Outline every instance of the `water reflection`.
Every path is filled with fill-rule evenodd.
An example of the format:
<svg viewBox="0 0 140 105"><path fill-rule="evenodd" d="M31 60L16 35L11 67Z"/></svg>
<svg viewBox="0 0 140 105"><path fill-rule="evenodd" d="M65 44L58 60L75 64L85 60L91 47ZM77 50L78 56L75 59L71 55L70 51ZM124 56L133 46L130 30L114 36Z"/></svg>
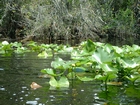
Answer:
<svg viewBox="0 0 140 105"><path fill-rule="evenodd" d="M56 90L57 89L50 88L49 83L48 84L49 79L47 78L41 78L37 77L41 74L40 70L50 66L50 64L53 59L53 58L42 59L38 58L37 57L35 53L27 53L29 54L21 55L14 55L10 57L6 57L0 56L0 104L3 105L56 105L120 105L118 104L126 105L130 105L128 104L134 105L139 103L140 98L139 93L140 95L140 90L139 86L135 87L129 86L128 85L124 86L110 86L108 87L108 91L103 91L101 90L100 81L92 82L83 82L76 80L71 80L70 83L70 87L66 89L65 88ZM42 86L42 87L35 90L31 89L30 84L34 81ZM68 55L64 55L63 58L67 60Z"/></svg>

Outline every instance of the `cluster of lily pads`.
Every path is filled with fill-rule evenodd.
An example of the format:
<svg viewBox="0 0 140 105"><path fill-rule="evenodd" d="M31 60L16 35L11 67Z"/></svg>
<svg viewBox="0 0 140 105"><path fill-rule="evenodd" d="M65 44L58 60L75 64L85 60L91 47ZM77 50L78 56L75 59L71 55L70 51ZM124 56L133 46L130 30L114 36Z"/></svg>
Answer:
<svg viewBox="0 0 140 105"><path fill-rule="evenodd" d="M134 85L140 82L140 46L136 45L128 46L130 45L123 45L122 47L114 46L110 44L102 43L98 42L94 42L90 40L81 43L76 47L72 47L64 45L50 44L38 44L35 42L29 42L28 44L24 45L18 42L10 43L9 44L6 40L0 43L0 54L6 55L10 55L14 53L23 54L27 52L37 52L39 58L40 57L46 58L48 57L56 55L56 53L62 54L66 53L72 57L66 61L58 56L54 56L55 60L51 62L51 68L46 68L41 70L41 72L51 76L49 77L51 77L49 82L50 86L57 88L62 87L69 87L69 80L72 79L78 79L82 81L90 81L101 80L105 85L106 86L110 83L114 83L121 84L124 82L132 83Z"/></svg>
<svg viewBox="0 0 140 105"><path fill-rule="evenodd" d="M69 79L78 79L82 81L91 81L100 80L102 80L106 87L109 83L113 85L113 83L117 85L119 85L125 82L133 83L134 84L139 82L140 80L140 46L136 45L132 45L132 46L125 45L121 47L115 46L108 44L96 42L93 42L90 40L83 42L77 47L73 47L70 52L71 58L70 60L63 60L63 59L59 57L54 60L51 64L51 68L48 68L41 70L42 73L46 73L52 76L49 82L51 86L56 87L69 87ZM111 81L113 82L108 82Z"/></svg>

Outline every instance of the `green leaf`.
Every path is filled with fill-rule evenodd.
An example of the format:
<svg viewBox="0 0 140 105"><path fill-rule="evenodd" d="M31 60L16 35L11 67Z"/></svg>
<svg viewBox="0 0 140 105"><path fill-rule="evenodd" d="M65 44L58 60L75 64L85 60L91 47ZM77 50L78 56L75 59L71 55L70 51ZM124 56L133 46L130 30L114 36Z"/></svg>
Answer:
<svg viewBox="0 0 140 105"><path fill-rule="evenodd" d="M134 83L136 80L140 79L140 74L138 75L131 75L130 77L126 76L124 77L126 78L132 82Z"/></svg>
<svg viewBox="0 0 140 105"><path fill-rule="evenodd" d="M119 61L122 65L124 68L134 68L138 66L139 66L139 64L131 59L132 60L128 59L120 59L120 61Z"/></svg>
<svg viewBox="0 0 140 105"><path fill-rule="evenodd" d="M88 76L81 77L77 75L76 75L79 80L84 81L93 81L94 79L95 78L87 77Z"/></svg>
<svg viewBox="0 0 140 105"><path fill-rule="evenodd" d="M114 49L117 54L119 54L123 53L123 49L117 46L113 46Z"/></svg>
<svg viewBox="0 0 140 105"><path fill-rule="evenodd" d="M51 78L49 82L50 86L54 87L58 87L58 83L54 77L51 77Z"/></svg>
<svg viewBox="0 0 140 105"><path fill-rule="evenodd" d="M50 68L45 69L41 70L42 73L44 73L54 76L55 76L57 75L53 73L55 72Z"/></svg>
<svg viewBox="0 0 140 105"><path fill-rule="evenodd" d="M104 47L105 51L106 51L110 54L113 49L113 46L109 44L106 44Z"/></svg>
<svg viewBox="0 0 140 105"><path fill-rule="evenodd" d="M65 65L64 59L63 61L62 59L58 57L58 58L55 59L55 61L52 61L51 66L54 68L62 68L63 66L64 65Z"/></svg>
<svg viewBox="0 0 140 105"><path fill-rule="evenodd" d="M87 52L91 52L95 51L95 47L94 43L90 40L88 40L86 44L84 46L84 50Z"/></svg>
<svg viewBox="0 0 140 105"><path fill-rule="evenodd" d="M110 54L104 50L104 49L100 47L100 48L97 49L97 50L92 56L95 60L96 61L101 64L104 63L112 62L113 58L114 60L114 55L112 54Z"/></svg>
<svg viewBox="0 0 140 105"><path fill-rule="evenodd" d="M63 76L62 76L58 82L54 77L51 77L51 78L49 82L50 86L57 88L65 87L69 87L69 82L67 78Z"/></svg>
<svg viewBox="0 0 140 105"><path fill-rule="evenodd" d="M95 76L95 79L100 80L105 80L106 78L107 77L100 75L102 74L99 74Z"/></svg>
<svg viewBox="0 0 140 105"><path fill-rule="evenodd" d="M46 69L41 70L42 73L44 73L48 74L52 76L61 76L64 72L57 74L59 73L55 74L53 69L49 68L48 68Z"/></svg>
<svg viewBox="0 0 140 105"><path fill-rule="evenodd" d="M38 54L38 58L39 57L47 58L48 56L47 52L46 51L42 51L42 52Z"/></svg>
<svg viewBox="0 0 140 105"><path fill-rule="evenodd" d="M135 51L139 50L140 52L140 46L134 44L133 46L132 44L132 47L134 50Z"/></svg>
<svg viewBox="0 0 140 105"><path fill-rule="evenodd" d="M112 72L108 72L107 74L103 75L98 74L98 75L95 76L95 79L100 80L102 80L106 82L109 80L116 78L117 78L117 75L116 74Z"/></svg>
<svg viewBox="0 0 140 105"><path fill-rule="evenodd" d="M69 87L69 83L68 79L64 76L62 76L58 82L59 87Z"/></svg>
<svg viewBox="0 0 140 105"><path fill-rule="evenodd" d="M101 67L103 71L108 72L112 72L116 73L118 71L117 68L112 67L106 64L100 64L100 68Z"/></svg>

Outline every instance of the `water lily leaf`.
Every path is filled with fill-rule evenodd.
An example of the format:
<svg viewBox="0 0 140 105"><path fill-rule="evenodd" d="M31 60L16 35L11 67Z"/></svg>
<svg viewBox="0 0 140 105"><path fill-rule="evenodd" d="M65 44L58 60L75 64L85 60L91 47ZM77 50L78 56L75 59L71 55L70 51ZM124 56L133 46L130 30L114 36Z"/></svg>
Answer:
<svg viewBox="0 0 140 105"><path fill-rule="evenodd" d="M51 66L54 68L62 68L63 64L64 66L65 64L64 60L58 57L58 58L55 59L55 61L52 61Z"/></svg>
<svg viewBox="0 0 140 105"><path fill-rule="evenodd" d="M86 44L84 46L84 50L87 52L91 52L95 51L95 44L90 40L88 40Z"/></svg>
<svg viewBox="0 0 140 105"><path fill-rule="evenodd" d="M48 68L46 69L41 70L42 73L45 73L53 76L57 76L56 75L53 70L54 69Z"/></svg>
<svg viewBox="0 0 140 105"><path fill-rule="evenodd" d="M134 68L140 65L136 62L132 60L128 59L121 59L120 62L123 66L125 68Z"/></svg>
<svg viewBox="0 0 140 105"><path fill-rule="evenodd" d="M126 78L132 82L134 83L136 80L140 79L140 75L131 75L130 77L126 76L124 77Z"/></svg>
<svg viewBox="0 0 140 105"><path fill-rule="evenodd" d="M75 50L71 52L71 58L74 59L79 59L81 56L79 51Z"/></svg>
<svg viewBox="0 0 140 105"><path fill-rule="evenodd" d="M110 54L102 48L98 48L97 50L92 56L98 63L102 64L103 63L112 62L113 58L114 60L114 55L112 54Z"/></svg>
<svg viewBox="0 0 140 105"><path fill-rule="evenodd" d="M134 59L133 57L133 61L139 64L140 64L140 57L135 57Z"/></svg>
<svg viewBox="0 0 140 105"><path fill-rule="evenodd" d="M39 52L38 57L40 57L47 58L48 56L47 52L45 51L44 51L40 53Z"/></svg>
<svg viewBox="0 0 140 105"><path fill-rule="evenodd" d="M58 87L58 83L54 77L51 77L51 78L49 82L50 86L54 87Z"/></svg>
<svg viewBox="0 0 140 105"><path fill-rule="evenodd" d="M113 51L113 46L109 44L106 44L104 47L105 50L109 53L111 53L112 49Z"/></svg>
<svg viewBox="0 0 140 105"><path fill-rule="evenodd" d="M105 81L110 80L118 77L117 76L115 73L109 72L105 75L101 75L99 74L94 77L96 78L94 79L101 80Z"/></svg>
<svg viewBox="0 0 140 105"><path fill-rule="evenodd" d="M59 87L69 87L69 83L68 79L64 76L62 76L58 82Z"/></svg>
<svg viewBox="0 0 140 105"><path fill-rule="evenodd" d="M50 86L58 88L63 87L69 87L69 82L67 78L63 76L62 76L58 82L54 77L51 77L50 81L49 82Z"/></svg>
<svg viewBox="0 0 140 105"><path fill-rule="evenodd" d="M117 72L118 71L117 68L114 68L106 64L100 64L100 68L101 67L103 71L108 72Z"/></svg>
<svg viewBox="0 0 140 105"><path fill-rule="evenodd" d="M55 74L53 69L49 68L41 70L42 73L44 73L48 74L52 76L59 76L63 74L63 72L58 74L59 73Z"/></svg>
<svg viewBox="0 0 140 105"><path fill-rule="evenodd" d="M94 43L96 46L100 46L100 47L105 45L105 43L98 42L94 42Z"/></svg>
<svg viewBox="0 0 140 105"><path fill-rule="evenodd" d="M81 77L77 75L76 75L79 80L84 81L93 81L94 79L95 78L85 76Z"/></svg>
<svg viewBox="0 0 140 105"><path fill-rule="evenodd" d="M111 46L114 48L115 52L119 54L123 53L123 49L121 47L115 46Z"/></svg>
<svg viewBox="0 0 140 105"><path fill-rule="evenodd" d="M73 68L71 67L77 62L75 61L66 61L64 62L65 64L61 66L65 69L65 70L69 68Z"/></svg>
<svg viewBox="0 0 140 105"><path fill-rule="evenodd" d="M73 51L73 47L69 47L65 46L64 45L63 50L60 51L63 52L68 52L68 53Z"/></svg>
<svg viewBox="0 0 140 105"><path fill-rule="evenodd" d="M134 44L133 46L132 44L132 48L134 49L134 51L140 50L140 46Z"/></svg>
<svg viewBox="0 0 140 105"><path fill-rule="evenodd" d="M108 73L108 78L106 79L110 80L114 79L118 77L117 74L116 74L112 72Z"/></svg>

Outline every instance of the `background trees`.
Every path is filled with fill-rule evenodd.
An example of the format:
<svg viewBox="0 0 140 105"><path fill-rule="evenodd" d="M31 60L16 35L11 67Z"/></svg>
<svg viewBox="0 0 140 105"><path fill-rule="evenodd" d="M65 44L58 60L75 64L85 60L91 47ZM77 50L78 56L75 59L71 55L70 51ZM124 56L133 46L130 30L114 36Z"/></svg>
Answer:
<svg viewBox="0 0 140 105"><path fill-rule="evenodd" d="M64 40L73 39L79 39L84 40L89 38L94 40L98 40L105 37L107 38L118 37L124 39L124 40L129 37L134 38L135 36L139 36L139 23L140 25L139 18L139 0L83 0L40 0L42 1L36 0L2 0L0 4L1 9L0 18L0 29L1 37L9 37L12 39L19 39L24 36L35 36L42 40L46 40L47 38L55 40L60 39L66 39Z"/></svg>

